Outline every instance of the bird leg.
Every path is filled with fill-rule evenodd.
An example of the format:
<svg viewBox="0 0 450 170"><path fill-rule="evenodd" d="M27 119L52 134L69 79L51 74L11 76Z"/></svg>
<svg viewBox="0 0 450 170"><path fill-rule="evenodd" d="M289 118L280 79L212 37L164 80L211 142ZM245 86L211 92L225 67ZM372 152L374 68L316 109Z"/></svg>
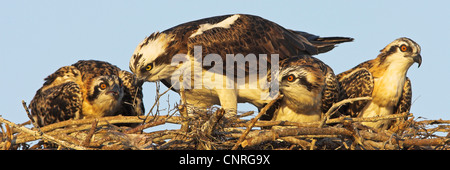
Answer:
<svg viewBox="0 0 450 170"><path fill-rule="evenodd" d="M225 113L224 117L227 119L234 117L237 115L237 93L235 89L215 89L217 93L222 107L225 111Z"/></svg>

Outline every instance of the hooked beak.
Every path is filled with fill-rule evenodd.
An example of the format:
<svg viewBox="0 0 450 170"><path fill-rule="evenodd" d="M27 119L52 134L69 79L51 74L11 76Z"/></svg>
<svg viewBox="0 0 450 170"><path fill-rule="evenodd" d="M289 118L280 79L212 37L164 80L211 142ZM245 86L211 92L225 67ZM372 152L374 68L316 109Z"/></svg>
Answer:
<svg viewBox="0 0 450 170"><path fill-rule="evenodd" d="M141 86L142 86L145 81L145 79L138 78L136 82L136 86L140 87Z"/></svg>
<svg viewBox="0 0 450 170"><path fill-rule="evenodd" d="M413 61L417 63L418 63L418 69L420 67L422 62L422 58L420 54L417 54L417 55L413 57Z"/></svg>
<svg viewBox="0 0 450 170"><path fill-rule="evenodd" d="M108 93L105 94L110 94L114 96L116 98L118 98L120 93L120 89L119 85L116 84L112 87L113 88L106 92Z"/></svg>

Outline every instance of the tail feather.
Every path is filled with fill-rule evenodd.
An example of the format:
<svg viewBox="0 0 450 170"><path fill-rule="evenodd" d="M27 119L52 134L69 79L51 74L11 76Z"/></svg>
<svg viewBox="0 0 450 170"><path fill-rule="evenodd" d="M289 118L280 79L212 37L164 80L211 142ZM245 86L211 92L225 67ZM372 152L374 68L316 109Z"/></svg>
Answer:
<svg viewBox="0 0 450 170"><path fill-rule="evenodd" d="M321 37L306 32L291 30L289 30L298 36L300 36L304 37L312 44L318 49L319 53L324 53L329 51L333 49L336 45L341 43L350 42L354 40L353 38L349 37Z"/></svg>

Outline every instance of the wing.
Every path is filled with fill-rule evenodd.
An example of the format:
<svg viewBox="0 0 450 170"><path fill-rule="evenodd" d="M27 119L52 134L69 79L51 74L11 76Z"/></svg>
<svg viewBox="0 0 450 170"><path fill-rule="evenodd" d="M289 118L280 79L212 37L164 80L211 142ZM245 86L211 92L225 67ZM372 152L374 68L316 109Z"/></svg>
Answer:
<svg viewBox="0 0 450 170"><path fill-rule="evenodd" d="M340 95L339 99L341 100L351 98L360 97L371 96L372 94L374 83L372 74L365 68L357 67L353 69L342 73L337 76L340 88ZM343 106L339 111L343 114L347 114L352 116L356 116L365 106L369 102L365 101L357 101Z"/></svg>
<svg viewBox="0 0 450 170"><path fill-rule="evenodd" d="M42 91L44 91L49 88L61 85L62 84L69 82L75 82L79 84L81 83L81 73L76 67L70 66L65 66L60 68L52 74L47 77L44 79L45 81L42 88Z"/></svg>
<svg viewBox="0 0 450 170"><path fill-rule="evenodd" d="M238 18L229 23L228 27L222 27L218 26L203 30L201 33L196 33L203 28L201 26L218 24L236 15L227 15L208 18L190 22L179 25L162 32L175 36L176 42L169 45L166 50L169 54L166 56L172 56L179 53L188 54L194 54L194 46L202 46L202 58L208 54L217 54L221 57L225 63L227 54L241 54L246 57L249 54L255 54L258 60L260 54L268 54L267 62L270 63L270 54L278 54L280 60L296 55L302 56L318 54L318 49L302 36L298 36L275 23L257 16L240 14ZM215 65L210 66L204 66L205 69L209 69ZM188 49L180 48L188 46Z"/></svg>
<svg viewBox="0 0 450 170"><path fill-rule="evenodd" d="M323 91L322 92L322 113L326 113L330 108L333 104L339 101L339 97L340 89L339 84L336 78L336 77L332 71L329 71L326 76L325 83L325 87ZM332 69L330 68L329 68L330 70Z"/></svg>
<svg viewBox="0 0 450 170"><path fill-rule="evenodd" d="M298 36L275 23L260 17L251 15L239 15L239 18L231 25L227 28L218 27L203 31L202 34L189 38L189 46L198 45L202 45L203 55L214 53L224 57L228 54L235 54L242 53L245 57L248 53L259 54L280 54L280 60L291 56L304 54L313 55L318 53L318 50L305 38L301 36ZM214 20L208 19L200 20L193 24L189 24L195 26L195 30L199 29L199 25L207 23L214 24L233 16L231 15L225 15L227 16L215 17ZM226 48L222 49L224 45Z"/></svg>
<svg viewBox="0 0 450 170"><path fill-rule="evenodd" d="M138 81L136 77L131 73L127 71L123 70L119 71L119 76L122 81L124 85L124 93L123 102L122 106L123 106L119 112L121 115L130 116L143 115L145 111L143 100L142 86L143 82Z"/></svg>
<svg viewBox="0 0 450 170"><path fill-rule="evenodd" d="M33 120L41 127L54 123L66 120L80 118L81 111L82 107L82 96L79 85L74 82L67 82L62 84L61 84L48 88L45 90L42 88L37 91L36 94L30 103L29 107Z"/></svg>
<svg viewBox="0 0 450 170"><path fill-rule="evenodd" d="M400 114L406 112L410 113L409 112L411 107L412 97L412 95L411 82L409 78L407 76L405 84L403 88L402 94L400 98L399 102L396 107L395 110L395 114Z"/></svg>

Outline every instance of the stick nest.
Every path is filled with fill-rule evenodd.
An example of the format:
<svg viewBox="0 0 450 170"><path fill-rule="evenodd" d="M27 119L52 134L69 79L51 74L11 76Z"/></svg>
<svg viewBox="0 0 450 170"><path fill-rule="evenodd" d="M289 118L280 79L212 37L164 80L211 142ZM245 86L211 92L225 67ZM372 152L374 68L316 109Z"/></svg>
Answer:
<svg viewBox="0 0 450 170"><path fill-rule="evenodd" d="M446 150L450 148L449 143L450 120L419 120L410 113L369 118L355 118L347 117L329 118L334 111L324 114L323 120L317 122L303 123L280 121L262 121L257 119L274 103L272 101L252 119L248 118L253 112L239 113L236 117L225 119L223 109L214 108L204 111L197 111L193 114L187 114L185 105L179 105L173 115L121 116L106 117L94 119L69 120L52 124L41 128L36 128L29 122L21 124L16 124L0 117L1 130L0 135L0 149L12 150L43 149L109 150L121 150L125 149L142 150L197 150L228 150L232 149L245 150L377 150L381 149L392 150ZM381 130L373 129L363 126L361 122L375 121L389 119L396 123L388 130ZM168 123L181 125L181 129L151 131L152 127L161 126ZM342 103L337 103L332 109L337 110Z"/></svg>

